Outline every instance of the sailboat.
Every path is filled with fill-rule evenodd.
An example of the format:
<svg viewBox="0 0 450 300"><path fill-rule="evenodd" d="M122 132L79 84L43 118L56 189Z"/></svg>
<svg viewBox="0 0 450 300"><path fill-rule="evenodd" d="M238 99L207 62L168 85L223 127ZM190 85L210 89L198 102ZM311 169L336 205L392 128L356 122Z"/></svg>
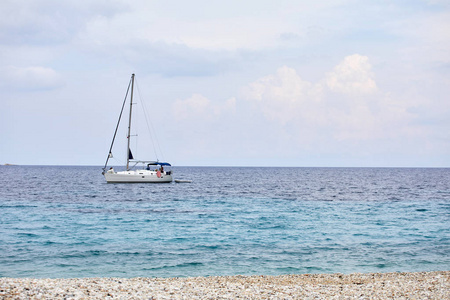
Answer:
<svg viewBox="0 0 450 300"><path fill-rule="evenodd" d="M131 127L132 123L133 95L135 78L135 74L132 74L131 78L123 104L110 148L102 173L108 183L167 183L172 182L172 171L163 170L166 167L172 166L166 162L155 161L135 160L131 151L130 147ZM112 152L113 147L119 126L130 88L131 87L128 125L127 138L126 165L124 171L115 171L113 167L112 167L106 171L109 159L113 157Z"/></svg>

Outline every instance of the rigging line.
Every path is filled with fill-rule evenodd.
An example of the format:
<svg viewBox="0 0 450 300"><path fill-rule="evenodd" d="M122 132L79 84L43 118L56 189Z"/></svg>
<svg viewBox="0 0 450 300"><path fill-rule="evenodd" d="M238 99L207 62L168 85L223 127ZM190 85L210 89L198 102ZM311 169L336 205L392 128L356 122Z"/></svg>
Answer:
<svg viewBox="0 0 450 300"><path fill-rule="evenodd" d="M122 160L119 159L114 156L112 158L114 164L114 162L119 166L121 166L126 165L126 161Z"/></svg>
<svg viewBox="0 0 450 300"><path fill-rule="evenodd" d="M141 129L139 125L140 123L140 112L139 114L137 108L135 108L134 113L135 111L132 121L133 126L132 127L132 133L130 133L130 152L132 148L133 150L133 156L135 157L139 157L139 150L140 150L138 146L140 130ZM140 102L136 100L137 96L135 93L133 100L133 103L134 107L137 107L139 103ZM136 77L134 78L135 82L134 83L136 88Z"/></svg>
<svg viewBox="0 0 450 300"><path fill-rule="evenodd" d="M141 105L143 110L146 123L150 136L152 144L152 145L156 159L159 160L155 145L155 141L153 140L156 140L156 143L158 146L160 153L162 153L161 148L160 150L159 143L157 137L156 132L151 121L149 121L148 114L148 113L145 106L143 101L141 100L142 104ZM136 80L136 85L137 89L140 99L143 99L142 98L138 83Z"/></svg>
<svg viewBox="0 0 450 300"><path fill-rule="evenodd" d="M123 112L127 97L130 89L131 83L131 78L130 80L125 97L123 103L119 117L115 130L113 138L111 144L108 154L105 164L105 165L103 168L103 170L105 170L107 166L111 153L113 146L117 133L120 122Z"/></svg>

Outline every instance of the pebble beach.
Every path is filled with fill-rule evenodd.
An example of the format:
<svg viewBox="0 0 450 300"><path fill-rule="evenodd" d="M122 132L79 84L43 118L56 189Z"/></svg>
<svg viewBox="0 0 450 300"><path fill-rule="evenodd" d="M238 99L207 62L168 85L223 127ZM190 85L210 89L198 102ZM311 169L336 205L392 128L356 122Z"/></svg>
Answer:
<svg viewBox="0 0 450 300"><path fill-rule="evenodd" d="M353 299L450 299L450 271L393 273L315 274L268 276L224 276L173 278L90 278L56 279L9 278L0 278L0 299L7 299L180 299Z"/></svg>

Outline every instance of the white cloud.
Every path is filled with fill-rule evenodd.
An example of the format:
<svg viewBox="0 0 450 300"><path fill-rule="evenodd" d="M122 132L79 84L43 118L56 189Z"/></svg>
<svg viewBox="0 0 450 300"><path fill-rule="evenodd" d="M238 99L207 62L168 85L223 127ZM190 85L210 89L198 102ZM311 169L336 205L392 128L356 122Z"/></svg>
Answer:
<svg viewBox="0 0 450 300"><path fill-rule="evenodd" d="M335 67L333 71L327 74L326 79L326 84L332 91L351 95L364 94L368 94L376 92L377 88L376 84L373 78L374 76L371 70L371 66L369 62L368 57L356 54L345 57L346 58L342 62Z"/></svg>
<svg viewBox="0 0 450 300"><path fill-rule="evenodd" d="M266 76L248 85L243 91L243 95L254 104L254 110L260 110L267 119L282 125L292 138L302 141L318 141L326 138L341 141L349 140L362 141L391 138L402 135L407 135L406 128L411 118L411 114L407 112L408 105L401 101L395 100L388 94L378 90L371 68L368 57L356 54L346 57L331 72L327 73L324 79L315 84L301 79L295 70L285 66L278 69L275 75Z"/></svg>
<svg viewBox="0 0 450 300"><path fill-rule="evenodd" d="M256 106L260 108L265 116L269 119L278 121L284 124L300 116L309 117L303 113L310 107L318 105L320 101L321 87L301 79L294 69L285 66L278 69L275 75L266 76L252 83L247 87L243 89L243 94L245 98L256 102Z"/></svg>

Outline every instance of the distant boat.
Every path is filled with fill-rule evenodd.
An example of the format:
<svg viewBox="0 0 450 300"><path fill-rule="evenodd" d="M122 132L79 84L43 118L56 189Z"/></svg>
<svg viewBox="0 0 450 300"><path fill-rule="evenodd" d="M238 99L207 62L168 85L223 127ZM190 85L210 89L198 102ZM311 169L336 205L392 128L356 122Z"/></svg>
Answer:
<svg viewBox="0 0 450 300"><path fill-rule="evenodd" d="M134 88L135 74L132 74L130 82L128 86L127 95L131 84L130 102L127 141L127 145L126 166L125 170L116 172L112 167L106 171L108 162L112 155L112 150L117 132L125 105L128 96L125 97L113 138L106 162L102 173L108 183L167 183L172 182L172 171L164 170L164 167L172 166L166 162L155 161L135 160L130 149L131 125L133 102L133 92ZM134 169L138 164L142 164L143 165L135 169Z"/></svg>

